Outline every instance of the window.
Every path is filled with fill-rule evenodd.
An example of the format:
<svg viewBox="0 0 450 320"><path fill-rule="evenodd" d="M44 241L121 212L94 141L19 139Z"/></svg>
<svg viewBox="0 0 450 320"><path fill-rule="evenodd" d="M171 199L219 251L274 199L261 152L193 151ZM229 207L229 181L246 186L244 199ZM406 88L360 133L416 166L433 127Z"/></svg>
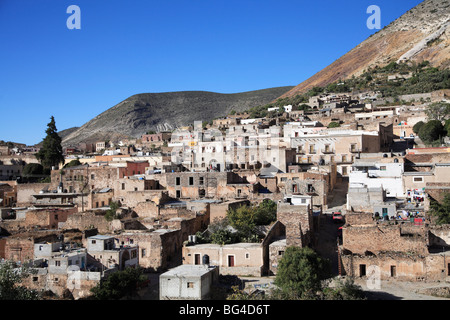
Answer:
<svg viewBox="0 0 450 320"><path fill-rule="evenodd" d="M414 177L413 180L415 182L423 182L423 177Z"/></svg>
<svg viewBox="0 0 450 320"><path fill-rule="evenodd" d="M37 282L38 281L38 277L36 276L37 277L33 277L33 282Z"/></svg>
<svg viewBox="0 0 450 320"><path fill-rule="evenodd" d="M125 183L122 183L122 190L125 190Z"/></svg>
<svg viewBox="0 0 450 320"><path fill-rule="evenodd" d="M250 257L249 253L246 253L245 256L246 259L249 259Z"/></svg>
<svg viewBox="0 0 450 320"><path fill-rule="evenodd" d="M282 250L278 251L278 255L281 256L285 255L284 254L284 251L280 251Z"/></svg>
<svg viewBox="0 0 450 320"><path fill-rule="evenodd" d="M204 183L204 177L199 177L199 185L203 185Z"/></svg>
<svg viewBox="0 0 450 320"><path fill-rule="evenodd" d="M192 185L190 186L194 185L194 177L189 177L189 185Z"/></svg>
<svg viewBox="0 0 450 320"><path fill-rule="evenodd" d="M91 244L96 244L96 240L91 240Z"/></svg>
<svg viewBox="0 0 450 320"><path fill-rule="evenodd" d="M91 180L94 180L95 179L95 175L93 174L91 174Z"/></svg>
<svg viewBox="0 0 450 320"><path fill-rule="evenodd" d="M55 266L61 266L61 262L59 261L55 261Z"/></svg>
<svg viewBox="0 0 450 320"><path fill-rule="evenodd" d="M194 288L194 283L192 282L187 282L187 288Z"/></svg>
<svg viewBox="0 0 450 320"><path fill-rule="evenodd" d="M181 178L180 177L176 177L176 183L174 184L179 185L181 184Z"/></svg>
<svg viewBox="0 0 450 320"><path fill-rule="evenodd" d="M141 249L141 257L145 257L146 255L146 249Z"/></svg>

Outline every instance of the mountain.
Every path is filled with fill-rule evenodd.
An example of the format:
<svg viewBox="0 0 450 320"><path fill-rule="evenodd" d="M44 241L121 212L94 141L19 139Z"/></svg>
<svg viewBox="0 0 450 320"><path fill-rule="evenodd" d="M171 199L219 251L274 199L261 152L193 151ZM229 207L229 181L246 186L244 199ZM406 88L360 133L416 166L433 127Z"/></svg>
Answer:
<svg viewBox="0 0 450 320"><path fill-rule="evenodd" d="M179 127L194 123L194 121L209 121L215 118L226 115L233 110L238 112L247 110L251 107L266 104L293 88L293 86L288 86L231 94L226 94L202 91L193 91L158 93L147 93L137 94L130 97L107 110L67 135L63 139L63 145L76 144L82 142L94 142L104 140L116 141L130 137L138 137L151 130L157 131L172 130Z"/></svg>
<svg viewBox="0 0 450 320"><path fill-rule="evenodd" d="M421 62L428 59L433 67L448 68L450 65L450 1L442 0L426 0L410 10L381 30L374 34L340 58L308 79L281 96L279 98L292 97L304 93L315 87L322 87L334 82L361 75L364 71L377 66L381 67L393 62L410 61Z"/></svg>

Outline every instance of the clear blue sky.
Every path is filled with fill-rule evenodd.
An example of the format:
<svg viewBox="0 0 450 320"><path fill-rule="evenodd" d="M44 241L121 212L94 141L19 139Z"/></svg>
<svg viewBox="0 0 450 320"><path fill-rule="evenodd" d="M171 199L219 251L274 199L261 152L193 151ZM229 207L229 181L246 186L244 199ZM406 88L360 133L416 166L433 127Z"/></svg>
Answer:
<svg viewBox="0 0 450 320"><path fill-rule="evenodd" d="M0 140L34 144L42 140L51 114L55 117L58 130L82 125L97 115L130 96L137 93L197 90L232 93L289 85L297 85L334 61L377 31L366 28L368 6L374 4L381 8L381 25L385 26L422 1L418 0L313 0L123 0L0 0ZM65 24L70 15L66 11L69 5L78 5L81 10L81 30L69 30Z"/></svg>

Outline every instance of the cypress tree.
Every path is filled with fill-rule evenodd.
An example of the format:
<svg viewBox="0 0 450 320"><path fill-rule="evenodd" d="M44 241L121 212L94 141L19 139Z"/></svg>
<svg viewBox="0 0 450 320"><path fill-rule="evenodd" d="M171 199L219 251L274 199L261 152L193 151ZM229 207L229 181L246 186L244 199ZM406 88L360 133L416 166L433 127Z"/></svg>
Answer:
<svg viewBox="0 0 450 320"><path fill-rule="evenodd" d="M48 123L46 133L47 135L43 141L43 145L39 152L36 155L36 157L40 162L44 168L44 169L49 170L54 166L59 166L60 163L64 163L64 158L61 144L62 138L58 135L54 117L51 115L51 121Z"/></svg>

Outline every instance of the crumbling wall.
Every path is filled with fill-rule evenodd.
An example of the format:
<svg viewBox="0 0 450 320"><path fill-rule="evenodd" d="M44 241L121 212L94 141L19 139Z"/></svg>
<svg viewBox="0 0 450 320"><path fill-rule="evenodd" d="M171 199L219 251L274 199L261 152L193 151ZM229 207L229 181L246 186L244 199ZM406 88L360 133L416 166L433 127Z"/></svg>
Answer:
<svg viewBox="0 0 450 320"><path fill-rule="evenodd" d="M378 253L383 251L402 252L412 252L418 254L426 254L428 241L427 235L426 231L422 228L417 227L411 230L407 227L403 227L399 225L375 224L377 225L343 226L343 248L357 254L363 254L366 252Z"/></svg>

